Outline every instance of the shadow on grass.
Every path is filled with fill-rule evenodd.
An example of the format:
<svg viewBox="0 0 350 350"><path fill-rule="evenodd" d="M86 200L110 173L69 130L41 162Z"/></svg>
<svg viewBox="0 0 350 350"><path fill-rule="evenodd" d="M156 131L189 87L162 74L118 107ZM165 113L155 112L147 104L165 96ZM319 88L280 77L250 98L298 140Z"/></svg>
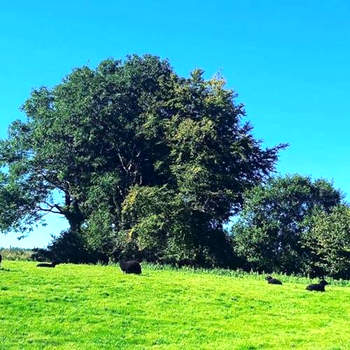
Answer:
<svg viewBox="0 0 350 350"><path fill-rule="evenodd" d="M7 272L14 272L14 270L11 270L6 268L0 267L0 271Z"/></svg>

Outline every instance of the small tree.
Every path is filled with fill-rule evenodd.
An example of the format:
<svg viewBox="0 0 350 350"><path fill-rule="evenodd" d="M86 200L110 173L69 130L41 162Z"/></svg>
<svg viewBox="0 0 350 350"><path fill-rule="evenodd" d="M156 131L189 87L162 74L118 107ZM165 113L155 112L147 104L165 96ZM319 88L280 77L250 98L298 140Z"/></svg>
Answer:
<svg viewBox="0 0 350 350"><path fill-rule="evenodd" d="M340 206L334 207L330 213L318 211L314 214L310 220L310 229L303 237L303 244L308 251L305 269L310 275L317 276L322 276L326 275L338 278L350 279L350 207L341 204Z"/></svg>
<svg viewBox="0 0 350 350"><path fill-rule="evenodd" d="M268 271L277 271L289 273L297 273L301 271L303 264L303 256L305 252L300 243L301 237L305 229L305 221L312 213L315 208L327 212L340 203L342 197L340 192L333 187L331 183L324 180L313 181L309 178L297 175L291 176L272 178L264 185L260 185L245 193L243 210L237 222L233 225L232 233L237 254L246 259L253 269Z"/></svg>

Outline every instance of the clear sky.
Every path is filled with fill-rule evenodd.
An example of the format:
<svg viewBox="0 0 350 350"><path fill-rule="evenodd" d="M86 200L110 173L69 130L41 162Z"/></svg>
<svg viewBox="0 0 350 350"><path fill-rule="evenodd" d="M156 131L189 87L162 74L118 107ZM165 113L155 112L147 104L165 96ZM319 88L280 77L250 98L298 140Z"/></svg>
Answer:
<svg viewBox="0 0 350 350"><path fill-rule="evenodd" d="M255 127L254 133L267 147L282 142L290 143L290 147L282 152L277 169L280 174L296 173L329 179L350 198L350 144L348 136L350 125L349 111L350 107L350 2L346 0L271 0L169 1L165 0L129 1L108 0L100 1L38 1L2 2L0 14L0 138L5 137L8 125L15 119L23 117L19 108L33 89L43 85L52 87L74 68L83 65L94 67L102 60L109 57L122 58L131 53L150 53L168 59L178 74L186 76L195 68L205 69L208 79L218 71L226 78L228 87L239 93L239 101L246 105L247 117ZM63 219L49 218L47 228L36 228L28 238L18 241L15 234L0 235L0 246L46 246L52 234L58 234L66 225Z"/></svg>

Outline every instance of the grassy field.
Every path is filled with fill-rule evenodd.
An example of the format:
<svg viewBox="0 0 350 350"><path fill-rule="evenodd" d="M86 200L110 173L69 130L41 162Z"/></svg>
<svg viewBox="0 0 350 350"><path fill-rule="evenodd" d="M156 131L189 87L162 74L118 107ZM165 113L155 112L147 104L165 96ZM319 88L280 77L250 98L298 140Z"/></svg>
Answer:
<svg viewBox="0 0 350 350"><path fill-rule="evenodd" d="M70 265L60 265L53 269L40 269L32 262L4 261L0 274L0 349L83 349L183 349L212 349L216 350L233 349L350 349L350 287L329 285L326 293L307 292L304 287L308 280L281 277L285 282L283 286L267 285L262 276L233 274L232 276L218 273L194 272L190 270L157 269L151 266L145 266L143 276L123 275L116 266Z"/></svg>

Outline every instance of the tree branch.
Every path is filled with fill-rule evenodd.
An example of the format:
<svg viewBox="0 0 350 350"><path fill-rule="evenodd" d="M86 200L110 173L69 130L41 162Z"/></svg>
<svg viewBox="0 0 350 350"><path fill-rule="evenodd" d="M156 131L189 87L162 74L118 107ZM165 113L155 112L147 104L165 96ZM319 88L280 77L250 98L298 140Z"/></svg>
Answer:
<svg viewBox="0 0 350 350"><path fill-rule="evenodd" d="M56 211L52 209L48 208L42 208L41 206L37 206L37 207L40 211L53 213L56 214L65 215L60 211Z"/></svg>

